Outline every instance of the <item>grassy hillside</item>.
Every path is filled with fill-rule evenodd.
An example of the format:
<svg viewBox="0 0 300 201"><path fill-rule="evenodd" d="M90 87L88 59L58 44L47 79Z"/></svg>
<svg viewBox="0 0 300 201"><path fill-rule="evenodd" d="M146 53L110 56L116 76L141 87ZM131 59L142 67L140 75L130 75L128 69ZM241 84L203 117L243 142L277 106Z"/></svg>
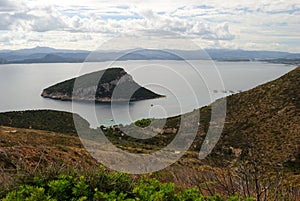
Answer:
<svg viewBox="0 0 300 201"><path fill-rule="evenodd" d="M226 124L222 133L222 137L214 151L215 155L223 157L229 153L231 158L237 158L246 160L250 158L262 164L279 167L287 165L290 166L300 167L300 146L300 80L300 67L299 67L278 79L245 92L227 97L227 111Z"/></svg>
<svg viewBox="0 0 300 201"><path fill-rule="evenodd" d="M227 97L227 113L225 126L220 141L210 156L221 161L226 165L226 161L234 161L238 159L245 160L251 156L251 159L259 160L260 163L269 166L274 166L299 167L299 149L300 139L299 130L300 102L299 98L300 90L300 69L299 67L278 79L245 92ZM0 114L0 125L24 128L32 128L72 134L76 133L73 123L72 115L70 113L50 111L27 111L25 112L18 112L4 113ZM168 144L176 135L180 121L180 116L167 119L167 123L164 127L164 131L153 138L146 140L140 140L124 135L120 132L118 127L106 129L105 133L115 144L124 149L134 152L150 152L161 148ZM199 151L209 126L211 106L200 108L200 122L198 134L195 141L189 151Z"/></svg>
<svg viewBox="0 0 300 201"><path fill-rule="evenodd" d="M0 126L6 126L20 128L27 128L41 130L51 131L59 133L63 133L73 135L77 135L77 133L73 121L73 114L71 113L58 111L48 110L37 110L33 111L22 111L10 112L0 113ZM89 123L78 115L76 115L81 123L84 127L89 128Z"/></svg>
<svg viewBox="0 0 300 201"><path fill-rule="evenodd" d="M221 166L225 167L232 164L238 160L240 162L247 162L252 161L268 168L285 167L296 172L300 166L300 146L300 136L299 132L300 128L300 66L294 70L278 79L242 93L233 95L226 98L227 103L226 120L222 133L221 138L209 157L216 166ZM152 152L166 146L173 140L179 127L181 118L177 117L168 118L163 132L150 139L144 140L132 138L123 134L118 127L112 128L107 128L105 132L112 142L121 148L134 152ZM200 108L200 123L198 133L195 141L189 151L199 151L207 132L211 116L211 106ZM220 104L218 101L212 104ZM136 122L137 126L142 122ZM144 120L143 122L150 123Z"/></svg>

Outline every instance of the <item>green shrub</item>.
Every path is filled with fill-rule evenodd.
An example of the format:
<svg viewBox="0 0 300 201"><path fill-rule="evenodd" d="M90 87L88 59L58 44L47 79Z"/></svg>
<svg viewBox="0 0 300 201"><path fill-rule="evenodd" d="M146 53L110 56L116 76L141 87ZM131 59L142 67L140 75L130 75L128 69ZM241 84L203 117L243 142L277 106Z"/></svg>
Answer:
<svg viewBox="0 0 300 201"><path fill-rule="evenodd" d="M144 128L150 125L151 123L151 119L140 119L142 120L138 120L135 122L134 123L136 126Z"/></svg>
<svg viewBox="0 0 300 201"><path fill-rule="evenodd" d="M31 180L25 180L29 183L22 184L15 190L9 192L3 200L6 201L21 201L25 200L30 201L65 201L63 200L80 201L88 200L97 201L160 201L212 201L225 201L218 195L210 197L205 197L199 193L198 189L195 188L187 189L176 192L173 183L162 183L156 179L151 179L144 176L135 181L127 174L122 172L110 173L101 165L98 171L92 172L79 172L74 170L54 177L40 177L36 176ZM242 200L237 196L233 196L227 200L230 201L237 201ZM250 201L250 199L246 199L246 201Z"/></svg>
<svg viewBox="0 0 300 201"><path fill-rule="evenodd" d="M199 194L199 190L195 188L190 188L192 189L187 189L179 193L178 196L179 200L190 201L204 201L204 196Z"/></svg>
<svg viewBox="0 0 300 201"><path fill-rule="evenodd" d="M108 193L100 192L96 192L93 197L93 201L103 200L110 201L122 201L126 200L127 201L133 200L135 199L126 198L127 194L126 194L122 192L118 194L117 195L116 191L112 191Z"/></svg>
<svg viewBox="0 0 300 201"><path fill-rule="evenodd" d="M175 196L174 191L174 184L170 183L166 184L161 184L158 180L154 179L147 179L143 176L135 185L133 192L135 195L137 199L135 200L146 200L151 201L170 200L174 200Z"/></svg>
<svg viewBox="0 0 300 201"><path fill-rule="evenodd" d="M4 201L25 201L23 200L30 201L54 201L57 199L51 199L51 197L45 194L45 189L42 187L32 186L26 185L22 185L24 186L20 186L18 190L10 192L3 200Z"/></svg>

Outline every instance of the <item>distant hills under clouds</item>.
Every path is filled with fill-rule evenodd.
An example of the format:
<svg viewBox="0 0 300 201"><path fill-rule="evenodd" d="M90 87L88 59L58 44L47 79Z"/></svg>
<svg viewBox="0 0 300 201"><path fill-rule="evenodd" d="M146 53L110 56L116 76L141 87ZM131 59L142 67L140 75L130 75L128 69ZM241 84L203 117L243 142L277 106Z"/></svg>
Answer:
<svg viewBox="0 0 300 201"><path fill-rule="evenodd" d="M83 50L73 50L57 49L46 47L36 47L31 49L13 50L0 50L0 64L34 63L78 63L86 61L93 62L123 60L185 60L208 59L223 61L266 61L279 63L296 64L300 64L300 53L293 53L273 51L255 51L237 50L219 49L193 50L168 50L146 49L135 49L116 51L112 50L108 51L96 51L92 52Z"/></svg>

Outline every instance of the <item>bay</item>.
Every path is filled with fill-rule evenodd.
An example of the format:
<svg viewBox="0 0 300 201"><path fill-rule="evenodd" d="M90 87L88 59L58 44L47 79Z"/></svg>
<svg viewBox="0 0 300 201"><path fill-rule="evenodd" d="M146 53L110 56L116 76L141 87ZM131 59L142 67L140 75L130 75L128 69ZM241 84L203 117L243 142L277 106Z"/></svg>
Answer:
<svg viewBox="0 0 300 201"><path fill-rule="evenodd" d="M89 121L92 127L97 127L101 125L122 124L127 124L139 119L146 118L156 118L167 117L185 113L209 104L219 98L250 89L256 86L277 78L295 68L294 66L289 66L281 64L275 64L259 62L216 62L205 60L183 61L154 60L150 61L126 61L87 63L21 64L0 65L0 91L1 95L0 112L43 109L52 109L77 113ZM56 83L87 73L108 68L110 67L122 67L131 75L136 82L155 92L167 96L163 98L126 103L117 103L109 104L105 103L69 102L47 99L40 96L43 89Z"/></svg>

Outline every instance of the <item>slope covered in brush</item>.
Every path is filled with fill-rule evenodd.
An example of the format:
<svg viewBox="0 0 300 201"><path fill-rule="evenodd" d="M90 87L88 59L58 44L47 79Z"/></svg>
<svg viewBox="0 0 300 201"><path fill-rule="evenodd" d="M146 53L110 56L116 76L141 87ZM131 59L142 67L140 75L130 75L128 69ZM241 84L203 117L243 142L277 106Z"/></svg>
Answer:
<svg viewBox="0 0 300 201"><path fill-rule="evenodd" d="M222 156L228 155L234 158L237 157L246 160L251 159L263 164L267 164L275 166L286 166L299 167L300 161L300 109L300 66L285 75L275 80L245 92L227 97L227 113L225 127L222 133L222 137L214 151L215 155Z"/></svg>

